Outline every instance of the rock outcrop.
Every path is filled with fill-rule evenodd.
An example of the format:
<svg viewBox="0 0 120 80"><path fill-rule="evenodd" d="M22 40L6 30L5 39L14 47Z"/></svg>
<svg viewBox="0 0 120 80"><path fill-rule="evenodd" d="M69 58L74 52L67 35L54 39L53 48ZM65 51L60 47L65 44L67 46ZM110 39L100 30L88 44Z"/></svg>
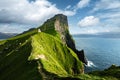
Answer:
<svg viewBox="0 0 120 80"><path fill-rule="evenodd" d="M65 44L70 48L77 54L79 58L83 63L87 64L87 61L83 50L79 51L76 49L74 41L72 37L69 32L69 30L67 16L66 16L62 14L58 14L53 17L54 18L48 19L45 23L47 24L42 25L45 27L40 27L41 31L43 31L52 30L50 29L57 31L60 35L61 41L62 39L63 44Z"/></svg>

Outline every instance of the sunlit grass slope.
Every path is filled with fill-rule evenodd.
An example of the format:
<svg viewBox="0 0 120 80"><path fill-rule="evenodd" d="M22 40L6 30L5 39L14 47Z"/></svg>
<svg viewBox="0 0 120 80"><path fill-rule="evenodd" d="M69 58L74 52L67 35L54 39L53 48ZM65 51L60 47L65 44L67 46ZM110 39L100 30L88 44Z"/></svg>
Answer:
<svg viewBox="0 0 120 80"><path fill-rule="evenodd" d="M77 56L72 50L62 43L59 36L60 36L57 32L53 30L42 32L37 32L37 29L34 30L9 39L0 41L0 80L118 80L120 79L119 76L120 68L115 68L114 66L111 68L107 70L99 72L94 72L87 74L81 74L82 70L84 69L83 66L82 62L79 60Z"/></svg>
<svg viewBox="0 0 120 80"><path fill-rule="evenodd" d="M62 44L59 39L51 35L44 33L40 32L42 33L37 34L33 36L32 37L32 47L33 47L31 55L30 54L29 60L34 60L34 59L39 61L41 64L44 70L49 71L47 72L53 73L61 77L75 76L73 75L80 73L83 68L82 62L78 59L75 53L65 45Z"/></svg>
<svg viewBox="0 0 120 80"><path fill-rule="evenodd" d="M38 65L36 61L28 61L28 56L29 58L32 49L30 36L34 34L33 33L33 32L35 33L37 32L35 31L31 32L32 33L28 33L14 37L10 39L6 40L0 42L0 80L38 80L42 79L41 75L38 72Z"/></svg>
<svg viewBox="0 0 120 80"><path fill-rule="evenodd" d="M0 80L37 80L50 79L66 77L74 77L74 76L79 74L83 69L83 67L82 63L77 57L75 53L65 45L63 44L62 43L59 37L59 33L58 35L57 32L53 31L48 31L46 33L42 32L38 33L36 29L35 30L22 34L6 40L0 41ZM50 35L49 32L51 32L52 33ZM53 35L52 32L54 33Z"/></svg>

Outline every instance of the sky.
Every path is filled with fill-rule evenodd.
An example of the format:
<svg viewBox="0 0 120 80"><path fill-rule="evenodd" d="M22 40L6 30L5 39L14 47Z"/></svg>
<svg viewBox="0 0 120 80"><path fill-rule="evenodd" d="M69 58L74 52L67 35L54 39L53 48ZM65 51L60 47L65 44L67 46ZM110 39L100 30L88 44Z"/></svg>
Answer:
<svg viewBox="0 0 120 80"><path fill-rule="evenodd" d="M7 33L20 33L27 30L31 28L37 27L41 25L48 19L52 17L56 14L63 14L68 16L69 29L71 34L90 34L105 33L109 33L120 32L120 0L0 0L0 32Z"/></svg>

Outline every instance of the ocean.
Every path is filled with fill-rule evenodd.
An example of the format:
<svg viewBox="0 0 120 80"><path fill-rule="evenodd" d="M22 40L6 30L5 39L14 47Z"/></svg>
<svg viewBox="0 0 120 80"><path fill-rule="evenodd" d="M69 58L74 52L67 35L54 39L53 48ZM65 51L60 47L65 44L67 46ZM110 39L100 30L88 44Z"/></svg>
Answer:
<svg viewBox="0 0 120 80"><path fill-rule="evenodd" d="M85 66L85 72L88 72L96 70L103 70L109 67L113 64L120 66L120 38L108 38L102 37L104 38L100 37L85 37L75 36L73 37L75 41L76 47L79 50L84 49L84 51L88 61L88 65Z"/></svg>

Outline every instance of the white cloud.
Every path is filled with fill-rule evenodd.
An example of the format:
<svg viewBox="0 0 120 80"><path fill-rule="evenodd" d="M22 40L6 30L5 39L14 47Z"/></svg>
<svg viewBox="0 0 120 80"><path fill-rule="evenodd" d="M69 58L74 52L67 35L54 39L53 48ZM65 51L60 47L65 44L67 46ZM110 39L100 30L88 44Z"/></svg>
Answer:
<svg viewBox="0 0 120 80"><path fill-rule="evenodd" d="M103 26L99 25L99 26L96 27L98 28L94 27L82 28L81 29L81 33L86 34L92 34L103 33L107 33L112 32L110 33L119 32L120 27L119 29L119 27L114 27L110 25L107 25Z"/></svg>
<svg viewBox="0 0 120 80"><path fill-rule="evenodd" d="M101 26L101 25L90 27L76 27L73 25L74 26L70 26L70 30L71 34L93 34L102 33L115 32L119 31L120 28L118 27L113 27L109 25ZM75 29L75 30L74 31L74 29Z"/></svg>
<svg viewBox="0 0 120 80"><path fill-rule="evenodd" d="M87 6L90 1L91 0L81 0L77 5L78 8L82 8L86 6Z"/></svg>
<svg viewBox="0 0 120 80"><path fill-rule="evenodd" d="M96 3L96 4L91 12L95 14L94 15L98 17L101 21L101 23L99 24L104 24L105 27L106 26L108 25L113 27L116 28L120 27L120 0L100 0L100 1ZM104 25L101 25L102 27Z"/></svg>
<svg viewBox="0 0 120 80"><path fill-rule="evenodd" d="M120 27L120 11L111 12L110 10L110 12L102 13L103 14L99 13L95 15L100 18L102 21L102 23L109 24L110 24L115 27Z"/></svg>
<svg viewBox="0 0 120 80"><path fill-rule="evenodd" d="M102 13L98 13L97 16L101 18L119 18L120 16L120 11L115 12L117 11L113 12L109 12L101 14ZM104 14L104 15L103 16L103 14Z"/></svg>
<svg viewBox="0 0 120 80"><path fill-rule="evenodd" d="M97 33L112 32L110 33L114 32L112 33L116 32L120 32L120 0L100 0L96 2L95 1L95 5L92 11L91 12L93 13L88 13L95 16L88 16L84 18L78 22L78 26L80 26L80 27L78 30L77 28L75 32L72 33L79 34L93 34ZM91 26L93 27L88 27Z"/></svg>
<svg viewBox="0 0 120 80"><path fill-rule="evenodd" d="M75 7L74 11L79 10L77 9L83 8L89 5L90 0L80 0L76 6Z"/></svg>
<svg viewBox="0 0 120 80"><path fill-rule="evenodd" d="M29 29L30 27L31 29L31 25L22 25L18 24L20 25L16 24L11 24L4 23L0 24L0 32L7 33L20 33Z"/></svg>
<svg viewBox="0 0 120 80"><path fill-rule="evenodd" d="M68 16L72 16L76 14L76 12L72 11L62 11L64 12L60 12Z"/></svg>
<svg viewBox="0 0 120 80"><path fill-rule="evenodd" d="M44 21L53 16L56 14L60 13L64 14L68 16L72 16L75 15L76 12L69 10L62 10L57 8L55 3L54 5L53 3L52 3L47 0L37 0L30 2L27 0L0 0L0 32L20 32L26 30L25 27L26 25L26 27L32 25L34 25L34 26L31 27L35 27L35 25L37 25L41 25ZM8 30L7 28L8 26ZM21 25L23 26L20 26Z"/></svg>
<svg viewBox="0 0 120 80"><path fill-rule="evenodd" d="M47 19L51 17L56 14L61 13L65 14L66 15L71 16L75 14L75 12L67 10L62 10L57 8L55 4L53 4L47 0L35 0L35 2L32 1L31 3L27 0L18 0L20 1L12 0L1 0L0 3L0 22L4 22L6 23L10 22L11 24L11 22L15 23L30 24L40 24L42 23Z"/></svg>
<svg viewBox="0 0 120 80"><path fill-rule="evenodd" d="M71 5L69 5L64 9L66 10L71 8Z"/></svg>
<svg viewBox="0 0 120 80"><path fill-rule="evenodd" d="M120 9L120 0L102 0L98 2L97 2L95 6L91 12L96 12L94 11L102 10L115 9Z"/></svg>
<svg viewBox="0 0 120 80"><path fill-rule="evenodd" d="M83 27L94 26L98 24L99 22L99 18L97 18L93 16L88 16L78 22L78 26Z"/></svg>

